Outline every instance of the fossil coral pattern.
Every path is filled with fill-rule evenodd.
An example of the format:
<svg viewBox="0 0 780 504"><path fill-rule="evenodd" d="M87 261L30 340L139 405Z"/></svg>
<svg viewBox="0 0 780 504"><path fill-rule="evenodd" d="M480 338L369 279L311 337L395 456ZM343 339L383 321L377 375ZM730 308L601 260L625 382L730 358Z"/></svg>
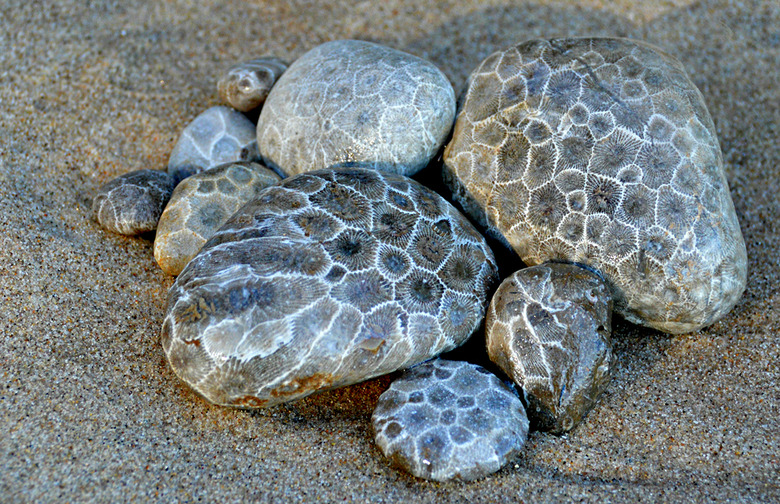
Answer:
<svg viewBox="0 0 780 504"><path fill-rule="evenodd" d="M257 198L244 205L206 244L199 254L187 265L171 288L162 333L163 348L176 374L213 403L243 407L260 407L300 398L319 390L347 385L412 365L462 344L479 326L485 313L487 291L496 278L495 260L482 235L442 197L404 176L363 169L329 169L291 177L263 190Z"/></svg>
<svg viewBox="0 0 780 504"><path fill-rule="evenodd" d="M536 429L560 433L571 430L594 405L609 382L612 356L611 331L612 300L608 287L597 274L576 265L555 263L548 263L520 270L503 281L494 295L489 308L486 323L487 350L490 358L522 388L532 426Z"/></svg>
<svg viewBox="0 0 780 504"><path fill-rule="evenodd" d="M176 188L158 223L154 246L155 258L163 271L171 275L178 275L184 267L197 253L206 242L240 207L258 194L262 189L279 181L280 177L272 171L255 162L235 162L218 166L184 179Z"/></svg>
<svg viewBox="0 0 780 504"><path fill-rule="evenodd" d="M587 263L603 273L614 292L616 310L631 321L673 333L688 332L713 323L730 310L742 294L746 280L746 251L723 169L723 161L712 120L699 93L676 59L647 44L621 39L532 40L490 55L471 75L451 140L445 151L445 173L456 198L473 217L510 245L529 266L556 259Z"/></svg>
<svg viewBox="0 0 780 504"><path fill-rule="evenodd" d="M455 113L454 91L446 76L431 63L406 53L372 43L352 40L341 40L323 44L313 49L294 62L273 87L262 110L257 127L258 144L265 163L270 167L289 175L337 165L344 166L357 162L364 166L407 175L411 175L424 167L443 145L451 129Z"/></svg>
<svg viewBox="0 0 780 504"><path fill-rule="evenodd" d="M525 442L529 425L523 405L515 393L490 372L479 366L465 362L436 359L408 370L381 395L372 418L377 442L384 454L396 464L418 477L440 481L454 480L473 480L493 473L518 454Z"/></svg>

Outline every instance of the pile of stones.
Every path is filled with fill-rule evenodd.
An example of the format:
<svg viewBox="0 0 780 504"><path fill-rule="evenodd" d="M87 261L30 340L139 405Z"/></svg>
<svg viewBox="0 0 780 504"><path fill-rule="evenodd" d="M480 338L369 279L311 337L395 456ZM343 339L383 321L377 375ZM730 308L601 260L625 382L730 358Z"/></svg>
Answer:
<svg viewBox="0 0 780 504"><path fill-rule="evenodd" d="M528 41L490 55L471 75L456 111L455 93L445 75L428 61L381 45L353 40L333 41L314 48L291 65L274 57L237 64L218 80L218 92L225 105L206 110L185 128L171 155L167 171L143 170L123 175L101 187L94 201L95 219L109 231L130 235L155 231L154 255L162 270L177 277L169 295L161 342L174 373L215 404L245 408L266 407L406 368L379 399L372 419L379 447L392 462L421 478L473 480L496 471L519 453L530 429L566 433L582 421L608 384L612 366L611 322L613 309L629 321L671 333L691 332L719 320L735 305L746 285L746 251L728 188L715 129L701 96L676 59L643 42L603 38ZM483 330L489 359L505 381L477 364L438 358ZM469 220L443 197L409 177L435 161L448 139L443 155L442 177ZM527 266L499 282L498 266L485 235L514 251Z"/></svg>

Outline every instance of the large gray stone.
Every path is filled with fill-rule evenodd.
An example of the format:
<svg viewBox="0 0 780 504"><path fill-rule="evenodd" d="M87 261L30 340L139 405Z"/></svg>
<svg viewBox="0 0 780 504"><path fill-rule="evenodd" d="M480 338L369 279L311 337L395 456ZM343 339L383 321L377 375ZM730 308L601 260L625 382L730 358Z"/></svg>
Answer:
<svg viewBox="0 0 780 504"><path fill-rule="evenodd" d="M622 39L533 40L490 55L471 75L454 130L453 137L444 154L445 174L459 203L490 232L503 238L529 266L556 259L588 264L602 273L613 290L616 310L628 320L673 333L690 332L719 320L734 306L745 288L747 262L745 245L731 199L714 125L700 94L677 60L648 44Z"/></svg>
<svg viewBox="0 0 780 504"><path fill-rule="evenodd" d="M323 170L289 178L262 191L258 197L245 205L209 240L199 254L184 268L171 289L161 337L165 352L176 375L214 403L243 407L262 407L300 398L319 390L351 384L423 361L462 344L479 326L484 316L487 292L497 273L493 255L482 237L464 217L440 196L404 176L360 169Z"/></svg>
<svg viewBox="0 0 780 504"><path fill-rule="evenodd" d="M445 142L453 123L455 112L454 92L446 76L431 63L415 56L373 43L353 40L340 40L322 44L303 55L290 66L270 92L259 118L257 129L258 145L266 165L289 175L339 165L345 166L354 163L391 172L410 175L425 167Z"/></svg>

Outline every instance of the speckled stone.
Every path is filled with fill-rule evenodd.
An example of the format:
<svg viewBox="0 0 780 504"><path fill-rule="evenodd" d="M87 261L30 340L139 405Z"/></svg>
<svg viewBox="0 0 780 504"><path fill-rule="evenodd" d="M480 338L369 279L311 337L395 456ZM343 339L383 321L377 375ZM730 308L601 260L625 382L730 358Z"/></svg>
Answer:
<svg viewBox="0 0 780 504"><path fill-rule="evenodd" d="M275 57L265 57L247 61L233 66L219 78L217 85L220 99L233 108L242 112L249 112L261 106L266 99L272 87L289 65L284 61Z"/></svg>
<svg viewBox="0 0 780 504"><path fill-rule="evenodd" d="M155 230L164 207L170 198L174 188L174 181L166 172L157 170L145 169L131 172L120 176L101 186L93 200L92 207L94 218L101 226L110 231L125 235L134 235Z"/></svg>
<svg viewBox="0 0 780 504"><path fill-rule="evenodd" d="M204 111L185 127L170 156L168 166L168 173L175 178L177 184L184 178L225 163L237 161L259 161L254 124L240 112L224 106L215 106Z"/></svg>
<svg viewBox="0 0 780 504"><path fill-rule="evenodd" d="M519 453L527 437L529 425L523 405L515 392L484 368L465 362L436 359L408 370L381 395L372 417L376 440L383 453L396 465L418 477L439 481L458 480L471 481L494 473Z"/></svg>
<svg viewBox="0 0 780 504"><path fill-rule="evenodd" d="M518 271L503 281L491 300L486 323L486 338L489 357L522 389L528 408L527 412L533 428L558 433L566 432L575 427L595 404L607 385L611 376L612 354L611 329L612 301L608 287L598 275L582 267L570 264L547 263Z"/></svg>
<svg viewBox="0 0 780 504"><path fill-rule="evenodd" d="M622 39L561 39L529 41L491 55L472 73L453 134L444 154L445 176L453 189L455 199L492 233L502 237L530 266L554 259L588 264L602 273L613 291L616 311L629 320L675 334L694 331L723 317L738 301L746 285L746 249L730 195L714 125L701 96L677 60L648 44Z"/></svg>
<svg viewBox="0 0 780 504"><path fill-rule="evenodd" d="M187 263L192 259L211 236L244 204L256 196L262 189L279 181L280 177L272 171L255 162L235 162L218 166L184 179L176 188L159 221L154 244L154 255L162 270L171 275L178 275Z"/></svg>
<svg viewBox="0 0 780 504"><path fill-rule="evenodd" d="M444 143L452 127L455 111L454 91L446 76L430 62L400 51L372 43L353 40L340 40L323 44L313 49L294 62L274 86L262 110L257 127L258 145L267 165L290 175L333 166L346 166L355 163L389 172L411 175L426 166Z"/></svg>
<svg viewBox="0 0 780 504"><path fill-rule="evenodd" d="M421 362L462 344L480 325L487 303L487 291L496 278L496 262L482 235L443 198L408 177L362 169L336 169L297 175L267 188L235 214L204 246L177 278L170 292L162 333L163 348L175 373L213 403L242 407L261 407L301 398L316 391L355 383Z"/></svg>

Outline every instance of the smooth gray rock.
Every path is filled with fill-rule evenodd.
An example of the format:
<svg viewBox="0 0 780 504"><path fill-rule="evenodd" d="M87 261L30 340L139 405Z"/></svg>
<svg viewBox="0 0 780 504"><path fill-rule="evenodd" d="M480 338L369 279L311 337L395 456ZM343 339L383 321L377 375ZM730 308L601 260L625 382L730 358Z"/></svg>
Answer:
<svg viewBox="0 0 780 504"><path fill-rule="evenodd" d="M215 106L204 111L185 127L170 156L168 166L168 173L173 176L177 184L184 178L225 163L239 161L259 161L254 124L245 116L236 110L223 106Z"/></svg>
<svg viewBox="0 0 780 504"><path fill-rule="evenodd" d="M522 389L528 408L527 412L533 429L562 433L574 428L595 404L611 378L612 362L611 322L612 300L608 287L597 274L576 265L555 263L547 263L518 271L503 281L492 298L486 321L486 338L489 357Z"/></svg>
<svg viewBox="0 0 780 504"><path fill-rule="evenodd" d="M454 91L446 76L430 62L409 54L373 43L353 40L340 40L322 44L303 55L291 65L272 89L259 117L257 131L259 149L267 166L289 175L335 166L347 166L358 162L363 166L406 175L411 175L425 167L444 143L452 127L455 111Z"/></svg>
<svg viewBox="0 0 780 504"><path fill-rule="evenodd" d="M490 372L479 366L465 362L436 359L408 370L381 395L372 418L376 440L384 454L396 465L421 478L439 481L458 480L471 481L496 472L519 453L527 438L529 423L523 406L517 394Z"/></svg>
<svg viewBox="0 0 780 504"><path fill-rule="evenodd" d="M101 186L93 200L92 207L94 218L101 226L110 231L125 235L134 235L155 230L160 216L174 189L174 181L166 172L157 170L145 169L131 172L122 175Z"/></svg>
<svg viewBox="0 0 780 504"><path fill-rule="evenodd" d="M300 398L317 391L358 382L421 362L462 344L481 324L487 302L487 292L496 277L496 262L482 235L444 199L415 181L399 175L361 169L322 170L289 178L267 188L238 211L208 242L179 275L169 293L167 311L162 330L163 348L175 373L213 403L242 407L262 407Z"/></svg>
<svg viewBox="0 0 780 504"><path fill-rule="evenodd" d="M623 39L582 39L532 40L490 55L471 75L451 140L444 153L445 173L457 201L490 232L508 243L529 266L556 259L587 264L602 273L613 291L616 311L629 320L671 333L685 333L712 324L730 311L745 290L747 262L746 249L729 191L715 129L701 95L677 60L649 44Z"/></svg>

